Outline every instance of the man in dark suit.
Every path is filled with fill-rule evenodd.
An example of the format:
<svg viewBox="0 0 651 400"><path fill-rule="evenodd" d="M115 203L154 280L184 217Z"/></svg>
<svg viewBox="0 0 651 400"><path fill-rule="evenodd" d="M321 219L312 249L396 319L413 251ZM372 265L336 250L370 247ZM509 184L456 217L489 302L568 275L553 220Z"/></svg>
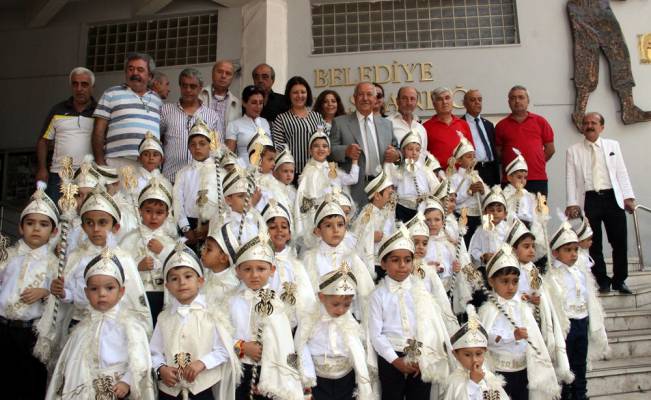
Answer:
<svg viewBox="0 0 651 400"><path fill-rule="evenodd" d="M288 110L289 106L285 96L281 94L274 92L272 88L275 80L275 71L270 65L263 63L256 66L252 73L254 85L262 89L265 93L265 101L263 109L260 116L269 122L270 126L278 115Z"/></svg>
<svg viewBox="0 0 651 400"><path fill-rule="evenodd" d="M337 117L333 121L330 134L331 144L331 158L340 164L343 169L350 171L351 161L355 159L359 159L360 174L357 184L351 187L351 195L360 208L369 202L363 188L367 182L373 179L382 169L382 163L387 162L392 163L400 159L400 154L396 148L397 144L393 136L393 130L391 122L381 117L373 115L373 107L377 99L375 86L369 82L362 82L356 85L354 93L355 112Z"/></svg>
<svg viewBox="0 0 651 400"><path fill-rule="evenodd" d="M499 162L495 148L495 131L493 123L481 116L483 101L481 93L476 89L471 89L465 93L463 104L467 112L464 117L470 127L475 147L475 154L477 162L476 169L484 182L488 185L492 186L501 183Z"/></svg>

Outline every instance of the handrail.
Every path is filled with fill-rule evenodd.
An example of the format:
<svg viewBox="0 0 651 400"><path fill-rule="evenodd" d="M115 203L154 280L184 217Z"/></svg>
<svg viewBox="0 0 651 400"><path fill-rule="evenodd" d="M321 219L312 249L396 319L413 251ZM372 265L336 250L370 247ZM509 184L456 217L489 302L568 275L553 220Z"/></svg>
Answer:
<svg viewBox="0 0 651 400"><path fill-rule="evenodd" d="M638 258L640 267L640 271L643 271L645 266L644 261L640 234L639 227L639 223L637 214L637 210L640 209L647 212L651 213L651 208L640 204L637 204L634 208L632 215L633 215L634 226L636 239Z"/></svg>

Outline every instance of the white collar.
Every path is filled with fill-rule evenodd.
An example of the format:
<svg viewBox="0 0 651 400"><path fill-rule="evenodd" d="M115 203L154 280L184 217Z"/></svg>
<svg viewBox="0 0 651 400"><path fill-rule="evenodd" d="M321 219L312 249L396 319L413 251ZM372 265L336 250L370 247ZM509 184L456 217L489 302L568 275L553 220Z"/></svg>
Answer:
<svg viewBox="0 0 651 400"><path fill-rule="evenodd" d="M364 121L365 117L366 119L367 117L372 124L374 121L374 115L372 111L368 116L364 117L359 111L356 111L356 116L358 121L360 122Z"/></svg>
<svg viewBox="0 0 651 400"><path fill-rule="evenodd" d="M34 257L39 258L45 255L49 247L47 243L37 248L33 249L27 245L23 239L20 239L17 243L18 255L26 255L28 254Z"/></svg>
<svg viewBox="0 0 651 400"><path fill-rule="evenodd" d="M596 145L598 148L602 148L602 142L601 137L598 137L596 141L592 142L584 138L584 145L589 148L593 145L592 144Z"/></svg>
<svg viewBox="0 0 651 400"><path fill-rule="evenodd" d="M206 308L207 305L205 299L204 295L199 292L198 294L193 300L190 304L186 305L181 304L177 299L172 296L170 296L170 304L172 308L172 311L175 312L179 307L188 306L197 306L202 308Z"/></svg>

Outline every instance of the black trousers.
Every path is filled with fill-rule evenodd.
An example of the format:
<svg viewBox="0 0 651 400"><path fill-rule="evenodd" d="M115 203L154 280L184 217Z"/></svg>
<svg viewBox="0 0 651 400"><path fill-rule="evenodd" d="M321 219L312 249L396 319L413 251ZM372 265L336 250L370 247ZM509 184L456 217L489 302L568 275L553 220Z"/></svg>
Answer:
<svg viewBox="0 0 651 400"><path fill-rule="evenodd" d="M47 371L44 364L32 355L33 348L36 341L36 335L31 327L15 327L0 323L0 341L3 349L5 362L2 363L2 381L6 383L3 388L3 398L9 399L42 400L45 396L47 385Z"/></svg>
<svg viewBox="0 0 651 400"><path fill-rule="evenodd" d="M431 388L431 384L423 382L419 376L415 377L411 375L406 376L382 357L378 357L378 373L382 391L381 400L429 400ZM400 358L404 355L401 353L397 353Z"/></svg>
<svg viewBox="0 0 651 400"><path fill-rule="evenodd" d="M588 351L588 335L589 317L581 319L570 319L570 329L566 339L566 346L568 359L571 371L575 374L575 380L570 384L563 385L562 400L585 400L587 393L587 384L586 375Z"/></svg>
<svg viewBox="0 0 651 400"><path fill-rule="evenodd" d="M592 269L595 278L600 286L611 284L616 287L624 283L628 275L627 246L627 228L626 213L618 206L613 190L606 190L598 193L592 191L586 192L584 210L593 231L593 242L589 252L595 263ZM603 254L602 237L602 222L605 228L608 240L613 250L612 254L613 262L613 275L612 279L608 277Z"/></svg>
<svg viewBox="0 0 651 400"><path fill-rule="evenodd" d="M415 209L411 209L403 206L397 203L396 208L396 219L406 223L410 220L417 214L417 210Z"/></svg>
<svg viewBox="0 0 651 400"><path fill-rule="evenodd" d="M212 388L210 388L196 394L189 393L189 399L194 400L215 400L212 392ZM180 393L176 396L172 396L165 393L159 390L158 400L182 400L182 394Z"/></svg>
<svg viewBox="0 0 651 400"><path fill-rule="evenodd" d="M192 245L188 245L196 254L199 258L201 255L201 249L204 243L204 241L198 241L198 242ZM198 227L199 219L197 218L187 217L188 221L189 224L191 229L195 229ZM183 236L183 233L180 233L181 236ZM203 225L207 224L207 222Z"/></svg>
<svg viewBox="0 0 651 400"><path fill-rule="evenodd" d="M354 370L339 379L332 379L317 377L317 385L313 388L312 393L313 400L353 400L354 396L353 395L356 387L355 374Z"/></svg>
<svg viewBox="0 0 651 400"><path fill-rule="evenodd" d="M528 385L527 369L523 369L525 370L514 372L509 372L497 371L505 378L505 384L504 389L507 394L511 400L528 400L529 396Z"/></svg>
<svg viewBox="0 0 651 400"><path fill-rule="evenodd" d="M468 216L467 219L467 231L465 235L464 236L464 241L466 245L466 247L469 247L470 241L474 233L481 223L481 217L475 216ZM459 215L456 216L459 217Z"/></svg>
<svg viewBox="0 0 651 400"><path fill-rule="evenodd" d="M153 326L155 327L157 322L157 318L159 314L162 310L164 305L164 292L151 292L147 291L146 294L148 301L153 321Z"/></svg>
<svg viewBox="0 0 651 400"><path fill-rule="evenodd" d="M254 366L250 364L243 364L243 373L240 385L236 388L235 397L236 400L250 400L250 394L252 374ZM267 397L258 395L252 397L256 400L261 400L268 399ZM260 366L256 366L257 370L258 378L255 383L256 385L259 381Z"/></svg>
<svg viewBox="0 0 651 400"><path fill-rule="evenodd" d="M525 184L525 189L531 193L535 195L538 193L540 193L546 196L548 195L548 181L546 180L528 180L526 186Z"/></svg>
<svg viewBox="0 0 651 400"><path fill-rule="evenodd" d="M495 161L489 162L478 162L475 168L484 183L491 187L500 184L501 180L499 162Z"/></svg>

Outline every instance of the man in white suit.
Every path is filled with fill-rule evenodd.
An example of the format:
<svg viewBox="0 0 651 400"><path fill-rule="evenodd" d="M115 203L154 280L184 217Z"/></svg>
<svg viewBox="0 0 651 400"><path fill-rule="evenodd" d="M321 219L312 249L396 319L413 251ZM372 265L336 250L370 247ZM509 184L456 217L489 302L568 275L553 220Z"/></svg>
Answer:
<svg viewBox="0 0 651 400"><path fill-rule="evenodd" d="M392 123L388 120L373 114L373 106L377 100L375 86L369 82L359 82L353 94L356 112L336 117L333 121L330 136L332 152L331 158L347 171L350 169L351 161L355 159L359 159L360 175L357 183L351 187L351 196L360 208L367 204L368 199L364 191L365 185L377 176L382 169L382 164L386 162L392 163L400 159L400 154L396 148L397 143L393 135Z"/></svg>
<svg viewBox="0 0 651 400"><path fill-rule="evenodd" d="M635 198L619 144L616 140L599 138L604 128L604 117L596 112L586 113L583 119L582 131L586 139L571 146L566 153L566 182L567 204L566 213L569 218L579 217L583 209L594 232L593 243L590 252L595 264L592 270L599 285L600 293L609 292L611 288L625 294L632 294L625 282L628 274L627 257L627 232L625 211L633 212L635 205ZM602 250L602 222L605 227L608 240L613 249L613 278L608 278Z"/></svg>

